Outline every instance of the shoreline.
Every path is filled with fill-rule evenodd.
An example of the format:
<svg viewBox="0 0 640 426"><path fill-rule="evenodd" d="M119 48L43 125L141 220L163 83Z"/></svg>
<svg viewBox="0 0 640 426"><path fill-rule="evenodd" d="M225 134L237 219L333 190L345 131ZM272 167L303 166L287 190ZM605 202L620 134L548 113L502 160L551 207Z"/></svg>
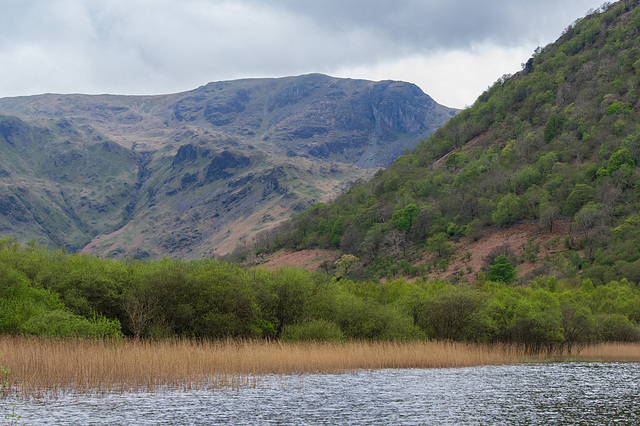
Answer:
<svg viewBox="0 0 640 426"><path fill-rule="evenodd" d="M555 352L527 353L522 346L498 344L478 344L430 341L410 342L370 342L366 341L334 343L315 342L305 343L286 343L275 341L203 341L176 339L159 341L25 338L21 337L1 336L0 341L0 365L9 370L7 395L35 397L68 393L82 394L139 391L152 391L164 388L187 389L211 389L253 387L258 386L260 376L270 375L329 373L345 373L366 370L426 368L448 368L554 362L640 362L640 343L603 343L584 347L570 354Z"/></svg>

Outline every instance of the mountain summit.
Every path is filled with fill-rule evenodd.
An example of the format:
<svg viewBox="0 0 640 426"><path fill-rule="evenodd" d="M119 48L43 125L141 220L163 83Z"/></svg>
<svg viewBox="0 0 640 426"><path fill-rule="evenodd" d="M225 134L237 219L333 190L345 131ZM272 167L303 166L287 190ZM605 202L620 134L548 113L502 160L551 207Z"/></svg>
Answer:
<svg viewBox="0 0 640 426"><path fill-rule="evenodd" d="M47 95L0 99L0 231L22 240L34 238L41 243L116 257L156 258L164 255L192 258L230 251L238 243L317 202L332 199L358 179L370 177L378 167L386 166L407 149L412 149L458 111L439 105L413 84L392 81L372 82L314 74L276 79L250 79L211 83L185 93L154 96L74 95Z"/></svg>

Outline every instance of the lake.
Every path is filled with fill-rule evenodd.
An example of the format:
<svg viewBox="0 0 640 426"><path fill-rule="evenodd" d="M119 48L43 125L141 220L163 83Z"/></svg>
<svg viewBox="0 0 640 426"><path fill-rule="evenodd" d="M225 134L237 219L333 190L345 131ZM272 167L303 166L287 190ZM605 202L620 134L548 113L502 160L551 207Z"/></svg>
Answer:
<svg viewBox="0 0 640 426"><path fill-rule="evenodd" d="M324 374L269 376L261 378L259 387L235 390L162 391L151 393L135 393L92 395L67 395L44 400L17 400L16 414L23 415L18 424L93 425L136 425L267 424L297 425L336 424L474 424L478 425L513 424L640 424L640 363L554 363L463 368L387 370L341 374ZM5 409L9 401L2 402Z"/></svg>

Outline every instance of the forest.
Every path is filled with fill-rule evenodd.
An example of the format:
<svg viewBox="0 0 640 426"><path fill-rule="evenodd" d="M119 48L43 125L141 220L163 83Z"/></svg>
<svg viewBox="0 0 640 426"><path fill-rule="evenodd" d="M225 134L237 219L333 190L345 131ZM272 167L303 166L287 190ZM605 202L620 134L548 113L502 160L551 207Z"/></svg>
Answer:
<svg viewBox="0 0 640 426"><path fill-rule="evenodd" d="M532 351L575 350L593 342L640 342L640 293L637 285L624 279L596 285L589 279L561 279L541 276L525 286L502 282L508 267L496 268L474 285L453 285L441 280L418 280L358 281L291 268L271 271L216 260L186 261L165 259L151 263L103 259L91 256L49 250L34 244L22 245L10 238L0 240L0 333L10 335L160 339L177 337L213 340L231 338L294 341L382 341L440 340L486 343L516 343Z"/></svg>
<svg viewBox="0 0 640 426"><path fill-rule="evenodd" d="M261 234L253 246L235 253L238 258L285 249L298 250L318 247L336 249L359 259L348 272L352 279L392 278L396 276L427 276L435 270L445 270L453 260L454 245L462 241L481 241L489 228L507 229L522 223L540 224L550 232L561 222L569 224L561 245L552 255L539 259L532 274L520 278L522 285L539 275L552 275L559 279L588 279L597 285L619 280L640 281L640 136L640 9L636 0L605 5L569 26L555 43L539 48L516 75L505 75L478 98L474 105L462 111L414 150L399 157L389 169L380 170L370 182L359 182L334 202L318 204L275 229ZM514 265L519 261L508 249L503 251Z"/></svg>

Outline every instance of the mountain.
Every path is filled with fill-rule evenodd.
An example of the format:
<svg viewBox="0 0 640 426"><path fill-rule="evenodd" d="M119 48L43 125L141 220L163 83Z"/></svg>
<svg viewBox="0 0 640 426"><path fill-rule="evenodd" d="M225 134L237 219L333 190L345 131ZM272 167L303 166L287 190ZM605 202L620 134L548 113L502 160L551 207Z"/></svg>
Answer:
<svg viewBox="0 0 640 426"><path fill-rule="evenodd" d="M377 168L388 165L401 153L416 146L458 111L437 104L413 84L390 81L376 82L335 78L317 74L276 79L251 79L211 83L186 93L152 96L74 95L45 95L0 99L0 235L12 235L21 240L33 238L42 244L114 257L156 258L166 256L193 258L229 252L240 242L249 242L255 231L266 229L319 201L328 201L360 179L371 177Z"/></svg>
<svg viewBox="0 0 640 426"><path fill-rule="evenodd" d="M506 263L517 266L519 276L525 283L540 275L591 280L594 284L623 279L640 282L640 169L640 10L638 1L627 0L605 5L569 26L555 43L537 49L518 74L504 76L478 98L474 105L457 115L411 152L401 156L387 169L375 175L373 179L355 186L331 204L318 204L270 234L263 235L256 250L334 248L348 255L350 276L356 277L405 276L446 277L452 280L482 280L499 254L507 255ZM345 272L344 263L338 269Z"/></svg>

